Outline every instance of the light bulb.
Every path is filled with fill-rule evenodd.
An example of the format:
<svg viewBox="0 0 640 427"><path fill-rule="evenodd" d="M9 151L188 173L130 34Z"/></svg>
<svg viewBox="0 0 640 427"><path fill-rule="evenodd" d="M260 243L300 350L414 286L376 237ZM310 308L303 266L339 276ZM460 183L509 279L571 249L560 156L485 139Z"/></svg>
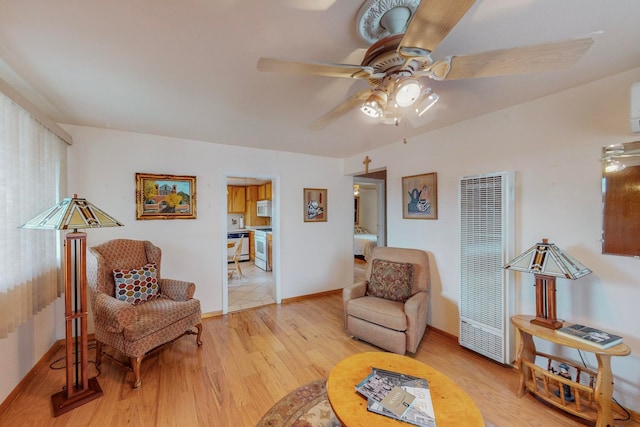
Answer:
<svg viewBox="0 0 640 427"><path fill-rule="evenodd" d="M395 94L395 98L396 104L400 107L406 107L414 104L420 95L421 89L421 85L414 79L410 78L402 81L398 84Z"/></svg>
<svg viewBox="0 0 640 427"><path fill-rule="evenodd" d="M364 104L360 108L363 113L371 117L377 118L383 116L386 106L388 97L386 93L380 90L374 90Z"/></svg>
<svg viewBox="0 0 640 427"><path fill-rule="evenodd" d="M605 172L608 173L612 173L621 171L625 169L625 165L620 162L616 160L615 160L610 159L606 161L605 168Z"/></svg>

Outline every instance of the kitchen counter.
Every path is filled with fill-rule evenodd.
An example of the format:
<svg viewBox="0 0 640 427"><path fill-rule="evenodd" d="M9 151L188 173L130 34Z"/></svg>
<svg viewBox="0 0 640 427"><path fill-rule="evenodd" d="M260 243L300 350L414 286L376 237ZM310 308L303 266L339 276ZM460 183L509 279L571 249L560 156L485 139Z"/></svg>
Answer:
<svg viewBox="0 0 640 427"><path fill-rule="evenodd" d="M233 233L246 232L264 229L267 228L272 228L268 226L263 226L265 227L248 227L241 229L229 229L228 228L227 233Z"/></svg>

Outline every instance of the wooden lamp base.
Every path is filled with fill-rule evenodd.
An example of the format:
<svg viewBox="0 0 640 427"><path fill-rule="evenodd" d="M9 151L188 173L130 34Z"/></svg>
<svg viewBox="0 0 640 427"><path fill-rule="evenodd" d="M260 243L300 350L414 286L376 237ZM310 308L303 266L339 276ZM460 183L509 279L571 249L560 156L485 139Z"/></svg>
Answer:
<svg viewBox="0 0 640 427"><path fill-rule="evenodd" d="M103 392L96 377L88 378L88 344L87 321L88 314L86 272L86 233L74 231L66 234L64 246L65 252L65 334L66 386L59 392L51 396L53 407L54 416L58 416L102 396Z"/></svg>
<svg viewBox="0 0 640 427"><path fill-rule="evenodd" d="M80 406L102 396L103 392L96 377L88 379L88 388L83 390L75 390L75 394L69 397L66 389L52 395L51 397L54 415L56 417Z"/></svg>
<svg viewBox="0 0 640 427"><path fill-rule="evenodd" d="M535 274L536 300L536 317L531 320L531 323L544 327L552 329L560 329L564 323L556 318L556 286L555 284L556 278L553 276Z"/></svg>
<svg viewBox="0 0 640 427"><path fill-rule="evenodd" d="M558 329L562 327L563 323L562 321L536 317L531 320L530 323L552 329Z"/></svg>

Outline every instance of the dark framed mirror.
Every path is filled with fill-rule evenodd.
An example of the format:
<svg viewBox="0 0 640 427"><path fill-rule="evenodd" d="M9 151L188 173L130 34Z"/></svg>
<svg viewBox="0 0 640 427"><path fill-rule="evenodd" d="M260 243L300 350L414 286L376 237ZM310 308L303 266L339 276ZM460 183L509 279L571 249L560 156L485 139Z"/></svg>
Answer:
<svg viewBox="0 0 640 427"><path fill-rule="evenodd" d="M602 186L603 208L602 251L605 254L640 257L640 141L604 147L602 151L602 165L603 171Z"/></svg>

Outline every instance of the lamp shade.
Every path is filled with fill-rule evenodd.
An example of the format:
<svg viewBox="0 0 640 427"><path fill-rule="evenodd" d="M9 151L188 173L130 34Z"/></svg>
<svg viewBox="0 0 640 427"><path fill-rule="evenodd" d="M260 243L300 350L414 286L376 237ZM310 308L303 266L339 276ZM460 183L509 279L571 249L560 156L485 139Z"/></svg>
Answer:
<svg viewBox="0 0 640 427"><path fill-rule="evenodd" d="M584 276L590 274L592 271L557 247L554 243L548 243L548 239L543 239L542 243L538 243L530 248L522 254L516 257L504 266L505 269L570 279L574 280Z"/></svg>
<svg viewBox="0 0 640 427"><path fill-rule="evenodd" d="M112 217L83 198L79 198L75 194L73 198L65 198L55 205L20 226L20 228L60 230L111 227L122 226L124 225Z"/></svg>

